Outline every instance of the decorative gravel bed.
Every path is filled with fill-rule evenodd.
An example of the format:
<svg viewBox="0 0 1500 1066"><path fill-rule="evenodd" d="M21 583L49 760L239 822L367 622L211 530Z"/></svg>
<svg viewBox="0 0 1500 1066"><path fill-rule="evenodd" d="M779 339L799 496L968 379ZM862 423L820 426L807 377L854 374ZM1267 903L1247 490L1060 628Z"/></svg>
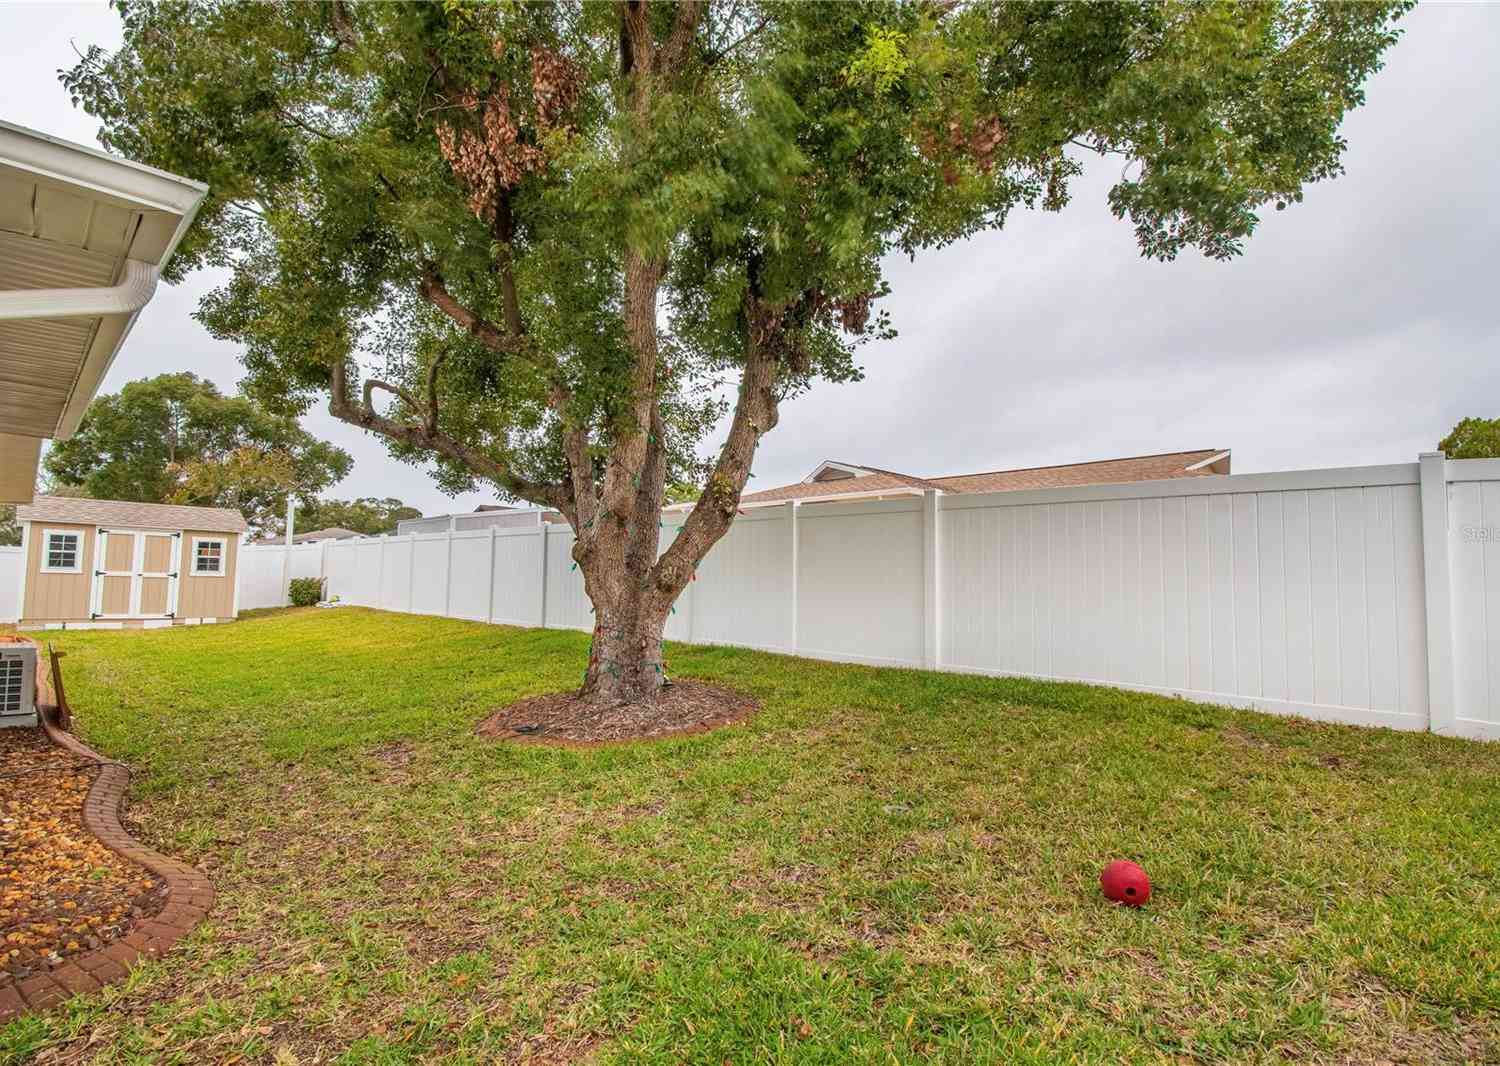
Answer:
<svg viewBox="0 0 1500 1066"><path fill-rule="evenodd" d="M125 936L135 924L160 912L168 890L163 880L108 848L82 822L83 805L98 769L96 762L54 745L40 729L0 729L0 990L27 978L47 973L69 958L91 952Z"/></svg>

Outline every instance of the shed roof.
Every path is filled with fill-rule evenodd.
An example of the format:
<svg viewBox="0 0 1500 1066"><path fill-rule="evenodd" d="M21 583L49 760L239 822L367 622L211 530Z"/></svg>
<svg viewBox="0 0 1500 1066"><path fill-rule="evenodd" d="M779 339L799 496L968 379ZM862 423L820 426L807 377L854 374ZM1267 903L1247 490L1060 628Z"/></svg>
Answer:
<svg viewBox="0 0 1500 1066"><path fill-rule="evenodd" d="M65 497L37 496L30 505L20 505L15 509L18 521L75 523L93 525L240 533L248 529L247 523L239 511L230 509Z"/></svg>

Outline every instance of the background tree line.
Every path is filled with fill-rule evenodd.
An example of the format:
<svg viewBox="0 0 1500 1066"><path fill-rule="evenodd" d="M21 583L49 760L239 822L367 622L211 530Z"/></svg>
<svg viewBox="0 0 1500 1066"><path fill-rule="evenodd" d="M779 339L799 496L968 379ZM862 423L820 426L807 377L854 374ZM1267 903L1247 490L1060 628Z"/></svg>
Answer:
<svg viewBox="0 0 1500 1066"><path fill-rule="evenodd" d="M370 535L394 531L397 521L421 514L395 498L321 499L318 495L345 477L353 466L349 453L304 431L294 416L272 413L246 396L222 394L214 384L187 371L129 382L119 392L94 399L74 436L51 444L43 461L44 491L52 495L232 508L243 513L256 535L282 534L287 496L297 499L296 528L306 531L335 526ZM20 529L13 506L0 506L0 545L20 544Z"/></svg>

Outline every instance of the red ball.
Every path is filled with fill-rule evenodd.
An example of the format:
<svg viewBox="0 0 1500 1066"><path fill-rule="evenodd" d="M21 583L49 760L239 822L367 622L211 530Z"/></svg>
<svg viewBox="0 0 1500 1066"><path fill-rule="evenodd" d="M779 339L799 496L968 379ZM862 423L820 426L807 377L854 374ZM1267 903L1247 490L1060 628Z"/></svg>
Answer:
<svg viewBox="0 0 1500 1066"><path fill-rule="evenodd" d="M1144 869L1131 861L1118 860L1108 864L1100 873L1100 885L1105 897L1115 902L1134 907L1142 906L1149 900L1151 893L1151 883Z"/></svg>

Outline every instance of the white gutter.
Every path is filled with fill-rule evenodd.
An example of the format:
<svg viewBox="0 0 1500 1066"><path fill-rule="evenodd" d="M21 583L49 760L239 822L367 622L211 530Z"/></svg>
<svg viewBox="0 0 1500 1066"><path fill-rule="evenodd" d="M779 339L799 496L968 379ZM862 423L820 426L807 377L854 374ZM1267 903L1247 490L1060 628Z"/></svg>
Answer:
<svg viewBox="0 0 1500 1066"><path fill-rule="evenodd" d="M81 188L119 205L138 210L144 207L182 216L196 208L208 191L206 184L109 154L99 149L74 143L0 119L0 161L74 192Z"/></svg>
<svg viewBox="0 0 1500 1066"><path fill-rule="evenodd" d="M88 406L133 328L141 307L131 313L119 338L104 355L102 366L92 349L86 357L57 428L54 439L67 439L76 431ZM178 178L181 182L197 189L186 212L182 215L156 270L159 278L160 271L169 261L194 221L208 193L208 185Z"/></svg>
<svg viewBox="0 0 1500 1066"><path fill-rule="evenodd" d="M122 283L114 286L55 289L0 290L0 320L23 319L89 318L118 314L133 314L145 306L154 294L160 274L159 267L132 259L125 259Z"/></svg>

